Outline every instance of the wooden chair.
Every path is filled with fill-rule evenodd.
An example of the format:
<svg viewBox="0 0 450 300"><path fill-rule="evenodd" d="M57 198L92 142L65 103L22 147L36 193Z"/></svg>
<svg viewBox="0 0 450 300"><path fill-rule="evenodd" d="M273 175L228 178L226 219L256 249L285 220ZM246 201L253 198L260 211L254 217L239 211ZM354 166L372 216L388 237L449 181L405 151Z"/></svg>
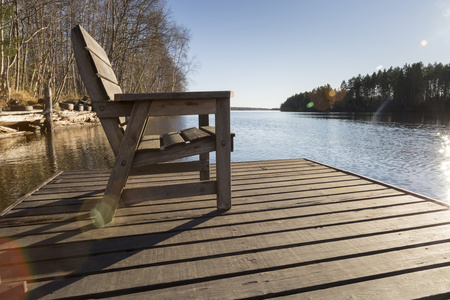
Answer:
<svg viewBox="0 0 450 300"><path fill-rule="evenodd" d="M76 26L72 31L72 42L78 69L89 94L94 108L99 118L116 158L103 198L90 213L95 225L101 227L112 221L120 199L132 199L137 202L149 199L182 197L196 195L217 194L217 206L219 210L227 210L231 208L231 178L230 155L232 148L232 136L230 132L230 99L233 95L232 91L165 93L145 93L123 94L105 51L81 26ZM126 184L130 174L149 174L187 171L200 171L200 181L188 184L179 184L175 186L127 188ZM176 116L178 115L199 115L199 128L192 128L176 133L169 133L159 136L143 136L149 116ZM216 151L216 181L210 181L209 152ZM199 155L200 160L193 162L168 162L185 157ZM209 114L215 114L215 127L209 126Z"/></svg>

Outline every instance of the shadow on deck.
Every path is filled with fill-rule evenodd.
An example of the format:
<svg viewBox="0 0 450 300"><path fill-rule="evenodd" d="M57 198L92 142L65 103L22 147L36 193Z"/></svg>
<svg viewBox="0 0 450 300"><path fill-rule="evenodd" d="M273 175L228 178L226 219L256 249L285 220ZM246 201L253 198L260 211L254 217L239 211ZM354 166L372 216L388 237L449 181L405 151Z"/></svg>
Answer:
<svg viewBox="0 0 450 300"><path fill-rule="evenodd" d="M108 178L108 171L82 171L64 172L25 200L0 219L0 276L3 283L28 281L29 298L64 298L77 299L111 297L122 299L176 298L216 299L263 298L286 296L323 299L351 298L368 299L402 299L450 296L450 212L445 204L309 160L287 160L232 163L233 208L225 213L217 213L214 195L142 202L119 208L112 225L96 230L89 219L89 211L101 197ZM157 185L168 180L184 183L192 179L192 174L136 177L129 184L138 186L141 182L151 180Z"/></svg>

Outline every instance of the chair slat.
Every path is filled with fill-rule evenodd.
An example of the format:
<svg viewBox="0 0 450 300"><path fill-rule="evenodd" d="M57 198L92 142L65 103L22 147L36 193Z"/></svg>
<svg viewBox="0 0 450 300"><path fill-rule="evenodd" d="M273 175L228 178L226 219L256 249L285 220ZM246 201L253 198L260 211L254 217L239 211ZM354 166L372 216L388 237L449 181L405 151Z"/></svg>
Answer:
<svg viewBox="0 0 450 300"><path fill-rule="evenodd" d="M100 59L95 55L94 55L90 52L95 66L97 70L97 76L98 76L118 85L117 79L113 70L113 69L102 60Z"/></svg>
<svg viewBox="0 0 450 300"><path fill-rule="evenodd" d="M122 93L122 91L119 85L106 53L100 45L80 26L76 26L73 30L73 34L74 50L76 55L78 68L82 74L83 80L93 102L101 102L114 99L114 95Z"/></svg>
<svg viewBox="0 0 450 300"><path fill-rule="evenodd" d="M185 143L185 141L179 133L175 132L171 132L163 134L162 139L163 143L163 147L166 148L179 144L181 144Z"/></svg>
<svg viewBox="0 0 450 300"><path fill-rule="evenodd" d="M216 130L215 126L203 126L199 128L204 131L210 135L214 135L216 134ZM235 137L235 133L231 132L230 134L233 138Z"/></svg>
<svg viewBox="0 0 450 300"><path fill-rule="evenodd" d="M107 94L110 100L114 99L114 94L121 93L122 91L119 85L115 84L110 81L100 77L98 78L101 80L103 87ZM92 98L91 99L92 101Z"/></svg>
<svg viewBox="0 0 450 300"><path fill-rule="evenodd" d="M86 48L86 39L91 37L81 26L77 26L72 29L72 40L73 48L78 68L80 74L83 79L84 84L88 92L90 97L93 102L102 102L106 101L110 98L106 92L104 87L99 80L98 76L95 74L97 73L92 63L91 54Z"/></svg>
<svg viewBox="0 0 450 300"><path fill-rule="evenodd" d="M215 136L216 132L216 128L213 126L204 126L200 127L200 129L213 136ZM235 151L234 150L234 141L235 133L231 132L230 134L231 136L231 152Z"/></svg>
<svg viewBox="0 0 450 300"><path fill-rule="evenodd" d="M181 131L181 136L187 141L193 141L205 138L211 137L211 135L197 128L189 128Z"/></svg>
<svg viewBox="0 0 450 300"><path fill-rule="evenodd" d="M148 136L144 136L138 148L140 150L145 150L143 149L150 150L160 150L161 144L159 135L146 135Z"/></svg>
<svg viewBox="0 0 450 300"><path fill-rule="evenodd" d="M97 76L97 70L93 64L92 53L86 48L90 47L91 49L101 48L81 26L77 26L72 29L72 40L73 48L79 72L83 80L85 86L93 103L105 102L113 98L115 93L120 93L121 91L120 87L108 81ZM101 122L109 142L115 154L117 155L119 146L122 140L123 132L119 126L119 118L100 118ZM103 50L99 50L97 49L96 52L106 55Z"/></svg>
<svg viewBox="0 0 450 300"><path fill-rule="evenodd" d="M89 52L94 63L94 67L96 68L96 74L100 79L107 94L110 100L113 100L115 94L122 93L122 91L118 83L114 72L110 65L106 63L103 59L101 59L90 51Z"/></svg>
<svg viewBox="0 0 450 300"><path fill-rule="evenodd" d="M213 126L203 126L201 127L200 128L200 129L210 135L215 135L215 127Z"/></svg>
<svg viewBox="0 0 450 300"><path fill-rule="evenodd" d="M85 29L80 26L77 26L80 30L86 44L86 48L91 52L101 59L111 67L111 64L107 55L103 48L93 39Z"/></svg>

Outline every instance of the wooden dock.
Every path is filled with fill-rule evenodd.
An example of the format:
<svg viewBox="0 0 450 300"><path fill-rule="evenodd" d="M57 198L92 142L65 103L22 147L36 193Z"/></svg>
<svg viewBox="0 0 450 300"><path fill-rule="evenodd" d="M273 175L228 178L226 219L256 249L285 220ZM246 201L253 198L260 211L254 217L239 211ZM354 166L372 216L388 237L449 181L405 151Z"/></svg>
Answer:
<svg viewBox="0 0 450 300"><path fill-rule="evenodd" d="M450 210L445 204L406 191L305 159L232 163L232 184L233 208L224 214L217 212L214 196L208 196L146 201L119 208L112 224L99 230L91 224L89 211L101 197L108 178L108 171L69 171L62 173L25 199L0 219L0 275L2 284L17 285L27 282L29 299L78 299L112 297L116 299L230 299L283 297L287 299L438 299L450 297ZM178 181L183 184L192 178L193 174L135 177L129 184L134 185L150 180L156 184Z"/></svg>

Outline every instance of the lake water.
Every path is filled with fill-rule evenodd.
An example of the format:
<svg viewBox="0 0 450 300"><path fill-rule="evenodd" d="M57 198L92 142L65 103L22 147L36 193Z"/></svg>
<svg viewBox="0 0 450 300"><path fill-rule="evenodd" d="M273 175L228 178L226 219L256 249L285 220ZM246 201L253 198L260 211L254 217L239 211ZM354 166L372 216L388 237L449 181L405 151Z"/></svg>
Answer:
<svg viewBox="0 0 450 300"><path fill-rule="evenodd" d="M233 111L231 117L232 131L236 133L235 150L232 154L232 162L245 161L297 158L308 158L385 182L450 203L450 116L431 117L410 114L398 115L294 113L273 111ZM0 163L0 211L44 181L58 171L80 169L99 169L112 167L114 157L100 125L83 127L60 129L49 135L36 135L0 140L0 151L2 159ZM161 127L156 121L151 124L152 132L160 132L196 126L196 117L190 117L167 118L168 126Z"/></svg>

